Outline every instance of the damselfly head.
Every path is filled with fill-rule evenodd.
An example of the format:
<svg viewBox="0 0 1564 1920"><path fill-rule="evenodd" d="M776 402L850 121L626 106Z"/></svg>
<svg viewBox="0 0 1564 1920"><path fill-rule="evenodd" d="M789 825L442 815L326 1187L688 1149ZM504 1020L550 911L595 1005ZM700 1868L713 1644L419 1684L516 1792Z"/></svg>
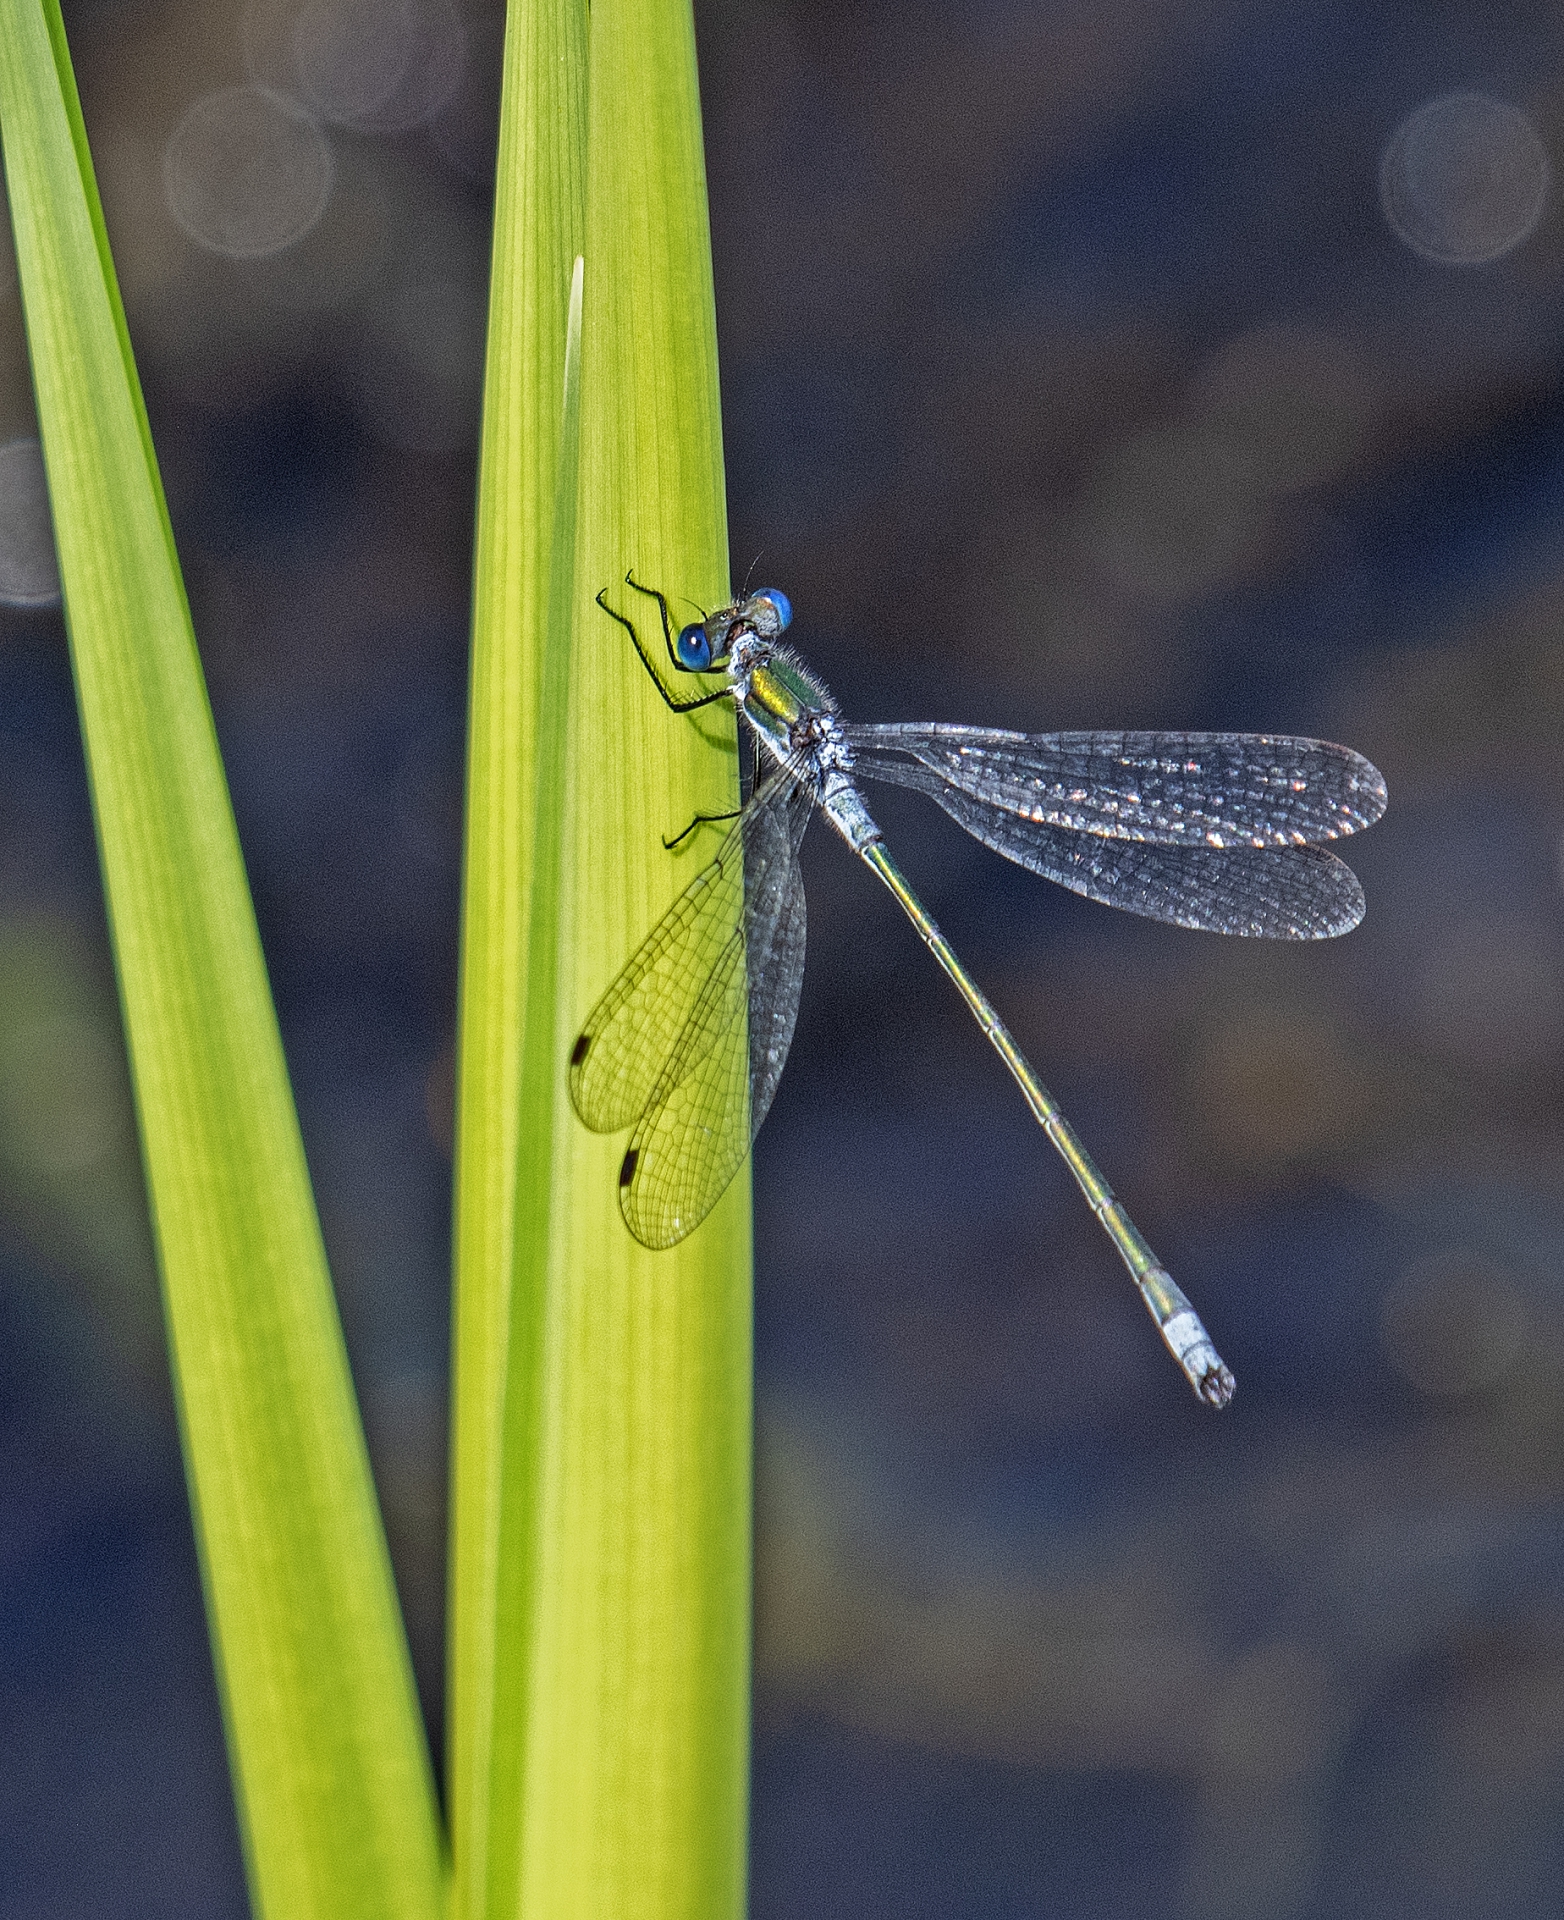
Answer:
<svg viewBox="0 0 1564 1920"><path fill-rule="evenodd" d="M766 588L708 616L704 622L687 624L676 637L675 654L681 669L700 673L725 666L736 638L748 632L762 641L774 641L790 623L793 614L788 597L779 589Z"/></svg>

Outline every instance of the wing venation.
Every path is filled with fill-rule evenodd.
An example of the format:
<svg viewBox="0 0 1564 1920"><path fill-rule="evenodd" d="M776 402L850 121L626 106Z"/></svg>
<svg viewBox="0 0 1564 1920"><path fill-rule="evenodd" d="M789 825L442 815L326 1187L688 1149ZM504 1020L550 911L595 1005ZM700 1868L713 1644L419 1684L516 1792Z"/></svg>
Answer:
<svg viewBox="0 0 1564 1920"><path fill-rule="evenodd" d="M1209 733L1083 732L1035 735L953 725L891 724L846 727L857 771L875 779L929 791L929 777L984 804L1042 825L1112 839L1181 846L1274 848L1315 844L1358 832L1379 819L1387 802L1383 777L1364 757L1332 743L1286 736Z"/></svg>
<svg viewBox="0 0 1564 1920"><path fill-rule="evenodd" d="M1332 853L1314 846L1272 848L1180 846L1107 838L1039 824L972 801L969 796L934 783L930 795L973 836L1025 868L1108 906L1183 927L1245 938L1326 939L1350 931L1363 917L1365 896L1355 874Z"/></svg>
<svg viewBox="0 0 1564 1920"><path fill-rule="evenodd" d="M802 977L806 915L797 855L814 802L808 790L789 780L776 780L754 796L713 861L675 902L592 1011L572 1052L569 1089L579 1117L593 1130L607 1133L634 1126L619 1182L621 1211L632 1234L649 1249L673 1246L701 1223L742 1164L776 1089L792 1037Z"/></svg>

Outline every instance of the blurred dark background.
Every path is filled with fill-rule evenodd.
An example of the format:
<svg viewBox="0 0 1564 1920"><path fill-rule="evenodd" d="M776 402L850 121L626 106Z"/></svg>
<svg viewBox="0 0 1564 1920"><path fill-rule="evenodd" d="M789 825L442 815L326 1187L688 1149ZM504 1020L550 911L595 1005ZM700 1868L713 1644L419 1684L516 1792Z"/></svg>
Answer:
<svg viewBox="0 0 1564 1920"><path fill-rule="evenodd" d="M1062 894L981 850L913 795L881 796L891 843L1212 1328L1241 1385L1221 1419L1194 1404L1065 1173L895 906L821 829L810 843L811 961L793 1059L756 1155L760 1484L752 1911L758 1920L1381 1920L1552 1916L1564 1861L1564 226L1564 24L1553 5L1350 0L975 0L958 5L707 0L699 8L736 576L752 561L795 599L798 642L855 717L1281 730L1343 738L1385 769L1393 809L1352 854L1371 902L1362 930L1318 949L1253 947L1136 922ZM467 601L500 12L430 0L80 0L66 8L106 208L228 765L431 1725L439 1725L452 1045ZM0 263L0 1914L237 1916L245 1904L165 1369L65 649L51 572L14 274Z"/></svg>

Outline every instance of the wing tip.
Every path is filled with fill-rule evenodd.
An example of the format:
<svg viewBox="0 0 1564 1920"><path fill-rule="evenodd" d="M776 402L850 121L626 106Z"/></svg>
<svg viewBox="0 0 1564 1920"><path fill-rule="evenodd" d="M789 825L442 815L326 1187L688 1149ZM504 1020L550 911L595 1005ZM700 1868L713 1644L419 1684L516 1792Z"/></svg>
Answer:
<svg viewBox="0 0 1564 1920"><path fill-rule="evenodd" d="M1349 783L1353 821L1347 831L1359 831L1376 824L1388 807L1388 787L1384 776L1374 763L1351 749L1342 748L1342 752L1348 757L1351 767Z"/></svg>
<svg viewBox="0 0 1564 1920"><path fill-rule="evenodd" d="M1336 914L1276 930L1280 938L1301 942L1319 942L1340 938L1355 930L1365 917L1366 904L1361 897L1356 902Z"/></svg>

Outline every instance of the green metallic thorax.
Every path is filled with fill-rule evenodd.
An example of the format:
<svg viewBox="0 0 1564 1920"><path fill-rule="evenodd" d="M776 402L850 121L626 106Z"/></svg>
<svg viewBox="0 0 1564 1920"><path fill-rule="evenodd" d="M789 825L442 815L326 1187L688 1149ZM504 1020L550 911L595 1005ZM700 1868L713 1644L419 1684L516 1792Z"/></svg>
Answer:
<svg viewBox="0 0 1564 1920"><path fill-rule="evenodd" d="M768 661L751 671L746 709L757 707L784 725L791 723L807 711L825 708L829 710L832 704L823 687L804 670L781 654L773 654Z"/></svg>
<svg viewBox="0 0 1564 1920"><path fill-rule="evenodd" d="M743 712L757 732L777 748L785 759L791 757L792 728L811 714L835 714L835 704L825 687L783 650L778 649L755 663L747 672L742 699Z"/></svg>
<svg viewBox="0 0 1564 1920"><path fill-rule="evenodd" d="M783 731L805 711L805 702L792 680L768 664L756 668L751 674L744 704L745 712L767 732Z"/></svg>

